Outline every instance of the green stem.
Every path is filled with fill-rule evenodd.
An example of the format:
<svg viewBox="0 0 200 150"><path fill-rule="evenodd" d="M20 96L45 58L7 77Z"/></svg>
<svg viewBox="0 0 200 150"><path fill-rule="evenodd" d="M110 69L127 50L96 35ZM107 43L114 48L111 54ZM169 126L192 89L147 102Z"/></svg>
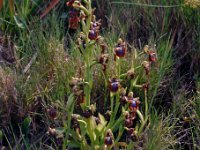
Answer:
<svg viewBox="0 0 200 150"><path fill-rule="evenodd" d="M142 114L138 109L137 112L137 113L141 121L141 127L139 128L138 135L139 136L141 132L142 132L145 125L148 119L148 116L144 121L144 118Z"/></svg>
<svg viewBox="0 0 200 150"><path fill-rule="evenodd" d="M145 98L145 120L148 116L148 101L147 96L147 92L146 88L144 92Z"/></svg>
<svg viewBox="0 0 200 150"><path fill-rule="evenodd" d="M111 108L111 118L113 115L114 103L114 95L110 94L110 98Z"/></svg>
<svg viewBox="0 0 200 150"><path fill-rule="evenodd" d="M86 101L86 106L90 106L90 96L92 84L91 73L90 62L90 58L88 54L88 52L86 52L86 56L87 54L86 59L86 66L85 64L86 68L86 73L85 78L87 83L88 81L89 85L87 86L85 86Z"/></svg>
<svg viewBox="0 0 200 150"><path fill-rule="evenodd" d="M110 99L111 113L110 120L107 126L108 130L110 128L113 118L114 111L113 113L114 107L114 97L113 93L110 93Z"/></svg>
<svg viewBox="0 0 200 150"><path fill-rule="evenodd" d="M93 82L92 79L92 70L90 66L91 66L90 62L92 61L91 58L93 46L87 46L86 51L84 55L85 55L85 65L86 69L85 76L86 82L90 83L89 84L89 86L87 86L84 88L84 92L86 96L86 106L90 106L90 96ZM88 18L86 20L86 28L84 29L85 31L84 30L86 37L86 45L88 45L90 41L89 42L88 36L90 27L90 23L92 19L92 13L91 2L92 1L88 0L88 11L87 9L88 15L87 13Z"/></svg>
<svg viewBox="0 0 200 150"><path fill-rule="evenodd" d="M139 136L141 132L142 132L145 125L148 119L147 117L144 121L144 122L139 129L138 134Z"/></svg>
<svg viewBox="0 0 200 150"><path fill-rule="evenodd" d="M139 85L133 84L133 87L140 88L142 88L142 85Z"/></svg>
<svg viewBox="0 0 200 150"><path fill-rule="evenodd" d="M71 127L71 122L72 116L74 109L75 102L74 97L74 96L75 95L71 94L68 99L67 114L68 114L67 123L67 125L64 121L64 129L66 130L65 135L66 135L65 138L64 143L62 149L66 149L67 143L67 142L69 135Z"/></svg>
<svg viewBox="0 0 200 150"><path fill-rule="evenodd" d="M118 64L118 78L120 76L121 70L121 59L119 59L117 60Z"/></svg>
<svg viewBox="0 0 200 150"><path fill-rule="evenodd" d="M105 89L108 87L107 83L108 83L107 79L106 72L103 72L103 70L101 71L104 79L105 91L105 95L106 95L107 95L108 91ZM105 96L104 103L104 108L106 108L107 102L107 97Z"/></svg>
<svg viewBox="0 0 200 150"><path fill-rule="evenodd" d="M123 73L125 74L121 74L119 77L120 79L124 79L127 75L127 73Z"/></svg>
<svg viewBox="0 0 200 150"><path fill-rule="evenodd" d="M119 100L119 94L117 93L116 97L116 101L114 111L112 114L113 114L112 117L111 124L110 125L112 126L114 124L115 118L117 114L120 103Z"/></svg>
<svg viewBox="0 0 200 150"><path fill-rule="evenodd" d="M136 70L142 67L141 64L140 66L138 66L134 69Z"/></svg>

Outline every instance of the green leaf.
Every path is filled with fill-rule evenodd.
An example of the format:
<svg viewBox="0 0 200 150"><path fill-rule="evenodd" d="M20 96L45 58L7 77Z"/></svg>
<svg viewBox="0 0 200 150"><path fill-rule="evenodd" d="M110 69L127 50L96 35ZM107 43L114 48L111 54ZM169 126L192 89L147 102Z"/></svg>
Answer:
<svg viewBox="0 0 200 150"><path fill-rule="evenodd" d="M25 19L21 18L20 17L15 15L14 17L13 15L16 25L20 28L25 29L26 27L26 23Z"/></svg>
<svg viewBox="0 0 200 150"><path fill-rule="evenodd" d="M67 142L69 147L72 148L80 148L81 145L79 145L81 144L75 141L72 141L68 140Z"/></svg>
<svg viewBox="0 0 200 150"><path fill-rule="evenodd" d="M67 107L66 105L68 111L70 112L71 109L72 111L72 106L74 102L74 94L71 94L68 99L67 103Z"/></svg>
<svg viewBox="0 0 200 150"><path fill-rule="evenodd" d="M83 120L78 120L80 127L81 131L81 135L84 136L85 136L85 135L87 132L87 123Z"/></svg>
<svg viewBox="0 0 200 150"><path fill-rule="evenodd" d="M28 137L27 134L28 136L29 127L31 122L31 118L30 117L26 117L23 122L22 125L22 132L25 136L24 138L23 136L23 141L27 150L31 149L30 148L29 139L28 141Z"/></svg>
<svg viewBox="0 0 200 150"><path fill-rule="evenodd" d="M71 137L77 142L79 141L79 138L77 134L74 130L70 130L69 132Z"/></svg>
<svg viewBox="0 0 200 150"><path fill-rule="evenodd" d="M97 124L96 123L95 118L93 116L89 118L90 128L92 130L94 130L95 129Z"/></svg>
<svg viewBox="0 0 200 150"><path fill-rule="evenodd" d="M98 115L100 120L101 124L105 125L107 122L104 117L104 116L99 113Z"/></svg>
<svg viewBox="0 0 200 150"><path fill-rule="evenodd" d="M26 135L27 135L31 121L31 119L32 118L28 117L24 119L22 126L22 132Z"/></svg>
<svg viewBox="0 0 200 150"><path fill-rule="evenodd" d="M84 121L88 122L87 123L88 127L87 126L89 136L91 141L95 141L96 139L95 128L96 130L97 125L94 117L92 116Z"/></svg>
<svg viewBox="0 0 200 150"><path fill-rule="evenodd" d="M104 117L104 116L99 113L98 115L100 120L100 124L98 124L96 128L97 134L98 136L99 134L100 133L104 131L102 130L106 128L105 127L107 123L107 122Z"/></svg>

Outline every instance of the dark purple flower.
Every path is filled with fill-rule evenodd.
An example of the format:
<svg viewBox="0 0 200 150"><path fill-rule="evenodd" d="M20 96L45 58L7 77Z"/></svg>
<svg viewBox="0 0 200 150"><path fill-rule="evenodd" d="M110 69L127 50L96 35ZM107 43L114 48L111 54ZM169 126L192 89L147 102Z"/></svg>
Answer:
<svg viewBox="0 0 200 150"><path fill-rule="evenodd" d="M120 57L120 58L125 56L126 52L126 48L123 46L119 46L115 48L115 52L116 56Z"/></svg>
<svg viewBox="0 0 200 150"><path fill-rule="evenodd" d="M113 141L111 137L109 136L107 137L105 137L105 144L109 146L113 144Z"/></svg>
<svg viewBox="0 0 200 150"><path fill-rule="evenodd" d="M129 108L132 112L136 112L139 108L140 103L139 98L134 98L130 97L132 98L128 98Z"/></svg>
<svg viewBox="0 0 200 150"><path fill-rule="evenodd" d="M115 55L119 57L120 58L124 57L126 54L127 46L126 48L126 44L121 38L120 40L119 38L118 43L114 50L115 51Z"/></svg>
<svg viewBox="0 0 200 150"><path fill-rule="evenodd" d="M131 106L132 107L137 107L136 101L132 101Z"/></svg>
<svg viewBox="0 0 200 150"><path fill-rule="evenodd" d="M110 146L112 146L114 143L113 134L111 130L109 129L107 132L105 137L104 140L105 145Z"/></svg>
<svg viewBox="0 0 200 150"><path fill-rule="evenodd" d="M92 111L89 109L88 109L83 112L83 116L86 118L90 118L91 115L92 117Z"/></svg>
<svg viewBox="0 0 200 150"><path fill-rule="evenodd" d="M99 35L98 30L91 30L90 29L89 34L88 36L90 40L96 40L98 36Z"/></svg>
<svg viewBox="0 0 200 150"><path fill-rule="evenodd" d="M116 93L119 89L121 86L119 81L117 80L119 79L113 78L110 82L110 83L109 87L111 92Z"/></svg>

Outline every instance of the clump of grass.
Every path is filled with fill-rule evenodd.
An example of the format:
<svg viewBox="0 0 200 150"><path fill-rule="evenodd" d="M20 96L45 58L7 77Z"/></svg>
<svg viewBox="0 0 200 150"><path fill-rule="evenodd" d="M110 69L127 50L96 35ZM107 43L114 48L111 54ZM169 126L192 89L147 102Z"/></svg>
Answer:
<svg viewBox="0 0 200 150"><path fill-rule="evenodd" d="M10 69L6 68L0 67L0 88L1 92L0 97L1 97L0 102L1 106L0 115L1 121L2 119L1 126L3 125L3 126L10 122L11 118L11 114L13 114L13 110L18 113L18 111L14 109L18 108L15 106L18 104L17 99L17 93L15 83L15 79L14 75Z"/></svg>
<svg viewBox="0 0 200 150"><path fill-rule="evenodd" d="M144 141L144 147L149 150L160 149L174 149L177 143L177 139L176 138L173 134L172 132L176 125L175 124L177 121L177 119L172 116L174 115L169 115L164 117L164 115L161 117L160 118L157 114L153 114L151 119L152 124L150 125L149 129L146 134L146 144Z"/></svg>

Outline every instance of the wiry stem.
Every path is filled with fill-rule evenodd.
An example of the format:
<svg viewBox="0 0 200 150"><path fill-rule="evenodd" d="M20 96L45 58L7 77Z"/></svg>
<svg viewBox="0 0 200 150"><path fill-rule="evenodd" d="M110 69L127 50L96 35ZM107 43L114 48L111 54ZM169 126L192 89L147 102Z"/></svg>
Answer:
<svg viewBox="0 0 200 150"><path fill-rule="evenodd" d="M147 89L144 90L145 100L145 118L149 117L148 116L148 104L147 93Z"/></svg>

